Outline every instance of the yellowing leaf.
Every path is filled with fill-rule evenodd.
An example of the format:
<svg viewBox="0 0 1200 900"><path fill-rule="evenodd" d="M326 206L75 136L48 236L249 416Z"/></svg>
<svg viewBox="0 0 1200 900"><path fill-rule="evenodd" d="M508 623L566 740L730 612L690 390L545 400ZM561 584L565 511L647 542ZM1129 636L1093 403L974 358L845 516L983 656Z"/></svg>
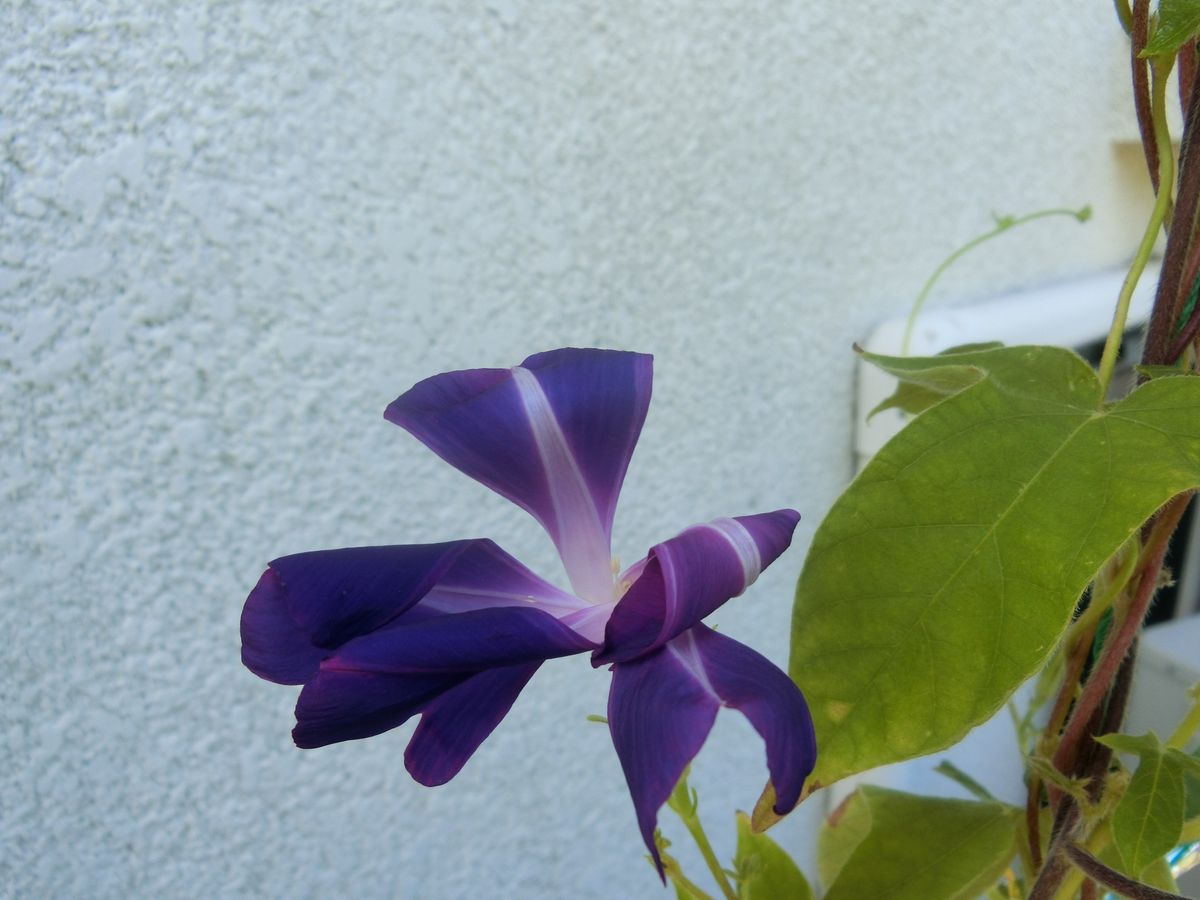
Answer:
<svg viewBox="0 0 1200 900"><path fill-rule="evenodd" d="M1151 381L1111 408L1103 408L1096 374L1073 352L1051 347L1015 347L971 352L966 359L870 358L889 371L935 384L951 395L922 413L882 449L833 507L816 533L796 591L789 672L809 697L820 751L812 783L826 785L857 771L943 749L996 712L1020 683L1037 671L1062 634L1079 597L1098 569L1155 510L1175 494L1200 485L1200 378L1167 378Z"/></svg>
<svg viewBox="0 0 1200 900"><path fill-rule="evenodd" d="M1005 804L919 796L867 785L850 797L840 816L824 824L818 840L819 866L823 880L831 876L825 900L857 900L880 897L890 900L973 900L998 879L1015 854L1014 839L1020 819L1019 810Z"/></svg>

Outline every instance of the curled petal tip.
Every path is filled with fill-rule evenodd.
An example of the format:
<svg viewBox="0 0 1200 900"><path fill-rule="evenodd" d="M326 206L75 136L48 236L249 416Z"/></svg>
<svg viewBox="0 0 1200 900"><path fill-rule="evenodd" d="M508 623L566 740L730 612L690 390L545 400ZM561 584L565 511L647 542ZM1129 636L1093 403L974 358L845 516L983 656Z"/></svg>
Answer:
<svg viewBox="0 0 1200 900"><path fill-rule="evenodd" d="M721 519L687 529L679 535L652 548L645 564L634 567L640 574L616 606L606 629L605 644L594 654L593 665L628 661L656 650L697 623L744 590L789 547L799 516L795 510L783 509L761 514Z"/></svg>
<svg viewBox="0 0 1200 900"><path fill-rule="evenodd" d="M610 731L629 787L641 833L649 851L658 860L653 838L658 813L683 771L699 751L721 706L739 710L760 735L766 748L767 765L776 793L774 807L780 815L790 811L798 801L803 785L815 762L816 750L811 718L802 694L788 676L756 652L699 624L651 655L615 666L609 704Z"/></svg>

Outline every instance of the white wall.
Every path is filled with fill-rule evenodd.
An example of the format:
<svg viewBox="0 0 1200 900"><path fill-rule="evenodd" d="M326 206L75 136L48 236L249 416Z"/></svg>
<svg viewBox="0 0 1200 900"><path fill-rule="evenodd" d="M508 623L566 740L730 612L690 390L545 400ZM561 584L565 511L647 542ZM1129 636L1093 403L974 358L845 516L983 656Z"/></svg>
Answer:
<svg viewBox="0 0 1200 900"><path fill-rule="evenodd" d="M431 791L412 784L401 766L407 731L303 754L288 739L295 690L260 682L238 665L240 603L269 558L310 548L490 536L543 572L556 573L550 543L522 513L449 469L380 417L385 404L418 379L449 368L514 364L529 352L570 344L631 348L657 354L655 400L618 515L616 543L627 562L690 522L793 504L805 514L796 548L718 619L724 629L784 661L791 589L812 529L850 472L851 343L876 319L903 310L934 263L1001 213L1092 202L1094 222L1047 221L1006 237L950 276L946 300L1119 264L1142 226L1127 205L1139 163L1126 146L1123 41L1107 2L1047 4L1031 0L961 4L726 2L581 3L321 2L282 4L96 2L7 4L0 14L0 566L0 755L0 894L25 897L220 896L583 897L663 896L643 860L630 803L606 731L583 718L604 708L608 677L580 659L547 664L504 724L453 784ZM752 804L764 777L761 744L740 719L724 715L695 775L712 833L723 853L732 846L732 811ZM779 832L799 850L803 828Z"/></svg>

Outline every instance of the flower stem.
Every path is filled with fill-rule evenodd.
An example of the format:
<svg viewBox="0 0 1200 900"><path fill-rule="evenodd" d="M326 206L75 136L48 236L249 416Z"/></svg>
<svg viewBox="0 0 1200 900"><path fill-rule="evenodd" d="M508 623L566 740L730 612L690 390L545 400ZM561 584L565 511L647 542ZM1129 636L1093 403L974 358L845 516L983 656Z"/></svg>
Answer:
<svg viewBox="0 0 1200 900"><path fill-rule="evenodd" d="M1159 187L1152 213L1130 268L1120 290L1112 324L1104 346L1099 367L1099 375L1103 394L1107 393L1126 326L1132 295L1146 266L1171 204L1171 186L1174 181L1174 158L1170 150L1170 137L1166 117L1165 96L1170 64L1156 62L1152 65L1153 77L1151 111L1155 141L1162 150L1158 155Z"/></svg>
<svg viewBox="0 0 1200 900"><path fill-rule="evenodd" d="M726 900L737 900L737 895L718 859L708 839L698 815L698 797L689 787L687 783L688 773L686 769L668 799L668 805L679 817L696 844L709 870Z"/></svg>
<svg viewBox="0 0 1200 900"><path fill-rule="evenodd" d="M737 900L737 895L718 860L698 818L694 816L684 819L684 823L696 844L721 892L729 900Z"/></svg>

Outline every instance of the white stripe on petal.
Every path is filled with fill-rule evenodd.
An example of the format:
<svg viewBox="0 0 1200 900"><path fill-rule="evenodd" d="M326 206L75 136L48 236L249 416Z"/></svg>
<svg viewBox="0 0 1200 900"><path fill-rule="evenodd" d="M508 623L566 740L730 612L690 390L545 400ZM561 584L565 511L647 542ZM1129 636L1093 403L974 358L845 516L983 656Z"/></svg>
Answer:
<svg viewBox="0 0 1200 900"><path fill-rule="evenodd" d="M553 525L543 523L554 539L573 589L578 596L593 603L609 603L613 598L613 576L609 542L592 494L574 457L542 386L532 372L522 367L513 367L513 378L527 416L547 479L556 521Z"/></svg>
<svg viewBox="0 0 1200 900"><path fill-rule="evenodd" d="M725 705L723 700L717 693L711 682L696 645L692 629L684 632L668 643L666 647L693 676L702 688L720 705Z"/></svg>
<svg viewBox="0 0 1200 900"><path fill-rule="evenodd" d="M711 521L707 526L718 533L730 543L741 563L743 574L743 589L753 583L762 572L761 556L752 535L742 524L731 518L724 517Z"/></svg>

